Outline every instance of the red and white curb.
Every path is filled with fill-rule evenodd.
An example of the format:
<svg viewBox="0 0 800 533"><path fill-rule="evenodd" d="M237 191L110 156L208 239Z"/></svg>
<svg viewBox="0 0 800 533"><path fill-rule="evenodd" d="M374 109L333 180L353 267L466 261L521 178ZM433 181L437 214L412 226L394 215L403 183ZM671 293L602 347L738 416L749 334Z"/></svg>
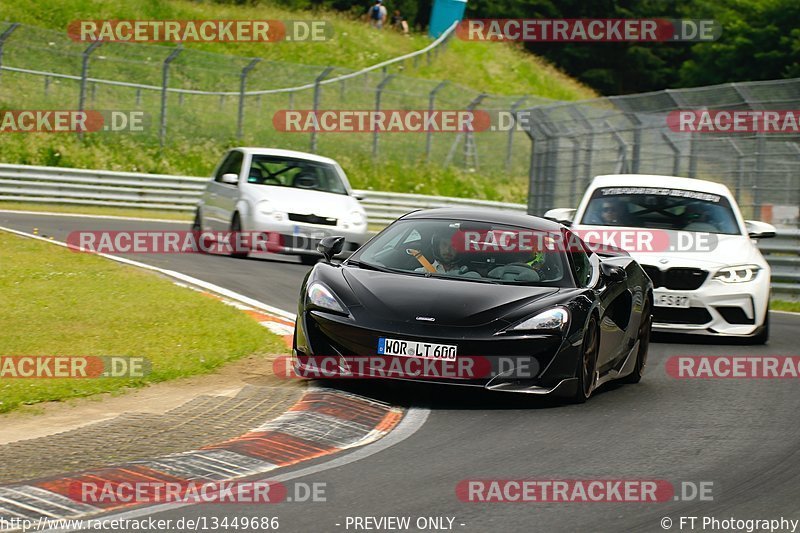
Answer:
<svg viewBox="0 0 800 533"><path fill-rule="evenodd" d="M75 499L75 487L84 484L115 487L121 484L192 482L196 483L230 481L247 478L377 441L390 432L401 420L404 411L384 403L341 391L328 389L311 389L286 413L238 437L197 450L172 454L159 458L134 461L117 466L89 470L68 475L24 482L0 487L0 522L10 523L14 518L33 520L83 517L118 509L133 507L138 504L87 504Z"/></svg>
<svg viewBox="0 0 800 533"><path fill-rule="evenodd" d="M0 523L18 519L39 520L83 517L122 508L134 507L138 504L91 505L76 500L71 489L77 483L110 484L145 482L216 482L243 479L375 442L390 433L404 418L404 410L379 401L332 389L309 389L299 401L284 414L264 423L241 436L196 450L65 475L0 486ZM290 347L294 324L294 315L225 289L186 275L107 254L97 254L119 262L159 272L173 278L178 284L195 289L244 311L270 330L282 336ZM63 246L67 244L0 227L3 231Z"/></svg>

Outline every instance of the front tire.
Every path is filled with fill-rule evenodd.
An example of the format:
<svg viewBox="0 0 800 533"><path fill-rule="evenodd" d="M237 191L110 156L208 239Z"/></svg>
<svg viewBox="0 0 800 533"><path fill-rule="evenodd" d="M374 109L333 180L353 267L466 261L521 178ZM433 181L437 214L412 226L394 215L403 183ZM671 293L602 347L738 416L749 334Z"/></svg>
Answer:
<svg viewBox="0 0 800 533"><path fill-rule="evenodd" d="M599 330L596 317L592 316L590 319L585 332L576 374L578 378L578 385L575 393L572 399L572 403L584 403L591 395L594 389L596 381L596 368L599 345Z"/></svg>
<svg viewBox="0 0 800 533"><path fill-rule="evenodd" d="M236 242L237 240L234 235L242 231L242 227L239 212L235 213L231 222L230 230L231 234L229 237L229 241ZM247 257L250 251L246 249L241 250L237 250L232 246L230 256L239 259L243 259Z"/></svg>

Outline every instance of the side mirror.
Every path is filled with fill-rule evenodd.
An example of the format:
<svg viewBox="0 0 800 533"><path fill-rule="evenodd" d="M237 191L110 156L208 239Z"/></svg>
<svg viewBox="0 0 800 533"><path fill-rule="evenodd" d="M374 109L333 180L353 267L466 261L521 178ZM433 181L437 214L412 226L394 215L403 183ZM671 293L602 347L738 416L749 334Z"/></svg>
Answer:
<svg viewBox="0 0 800 533"><path fill-rule="evenodd" d="M761 238L772 238L776 236L776 228L771 224L759 221L745 220L745 227L750 238L758 239Z"/></svg>
<svg viewBox="0 0 800 533"><path fill-rule="evenodd" d="M322 253L326 260L329 261L336 255L342 252L345 241L345 237L341 236L331 236L321 239L316 248L318 252Z"/></svg>
<svg viewBox="0 0 800 533"><path fill-rule="evenodd" d="M607 263L601 262L600 267L601 273L603 277L609 280L609 282L616 283L624 281L627 277L625 269L619 266Z"/></svg>
<svg viewBox="0 0 800 533"><path fill-rule="evenodd" d="M231 173L225 173L224 175L223 173L221 180L223 183L236 185L237 183L238 185L239 178L237 174Z"/></svg>
<svg viewBox="0 0 800 533"><path fill-rule="evenodd" d="M572 208L558 208L549 210L545 213L543 218L555 221L562 224L566 226L570 226L574 219L576 209Z"/></svg>

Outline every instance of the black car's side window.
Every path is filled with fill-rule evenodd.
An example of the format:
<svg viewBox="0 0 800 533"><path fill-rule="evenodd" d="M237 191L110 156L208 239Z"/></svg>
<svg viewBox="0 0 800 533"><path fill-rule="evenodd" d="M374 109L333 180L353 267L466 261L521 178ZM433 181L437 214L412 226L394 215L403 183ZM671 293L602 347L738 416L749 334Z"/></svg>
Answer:
<svg viewBox="0 0 800 533"><path fill-rule="evenodd" d="M222 182L222 176L228 173L232 173L238 176L240 173L243 161L243 153L239 151L232 151L226 158L215 175L215 182Z"/></svg>
<svg viewBox="0 0 800 533"><path fill-rule="evenodd" d="M570 246L568 251L570 256L573 272L576 282L579 287L586 287L590 285L592 279L593 271L590 259L587 253L580 247L576 245ZM567 232L567 238L566 242L573 243L578 243L577 239L571 232Z"/></svg>

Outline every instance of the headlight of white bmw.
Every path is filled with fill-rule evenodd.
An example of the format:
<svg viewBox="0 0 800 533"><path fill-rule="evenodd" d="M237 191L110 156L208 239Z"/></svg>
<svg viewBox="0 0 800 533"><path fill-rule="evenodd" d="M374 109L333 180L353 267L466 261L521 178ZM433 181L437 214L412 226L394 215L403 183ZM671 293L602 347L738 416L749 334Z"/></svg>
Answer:
<svg viewBox="0 0 800 533"><path fill-rule="evenodd" d="M529 331L533 330L546 331L553 331L562 332L566 330L569 322L569 312L564 308L553 308L540 313L510 328L509 331Z"/></svg>
<svg viewBox="0 0 800 533"><path fill-rule="evenodd" d="M747 264L749 265L742 265L726 267L721 269L714 275L714 279L727 283L739 283L753 281L761 268L757 265Z"/></svg>
<svg viewBox="0 0 800 533"><path fill-rule="evenodd" d="M307 293L308 302L319 308L325 309L339 313L347 314L347 312L339 301L327 287L319 283L315 282L308 286Z"/></svg>

